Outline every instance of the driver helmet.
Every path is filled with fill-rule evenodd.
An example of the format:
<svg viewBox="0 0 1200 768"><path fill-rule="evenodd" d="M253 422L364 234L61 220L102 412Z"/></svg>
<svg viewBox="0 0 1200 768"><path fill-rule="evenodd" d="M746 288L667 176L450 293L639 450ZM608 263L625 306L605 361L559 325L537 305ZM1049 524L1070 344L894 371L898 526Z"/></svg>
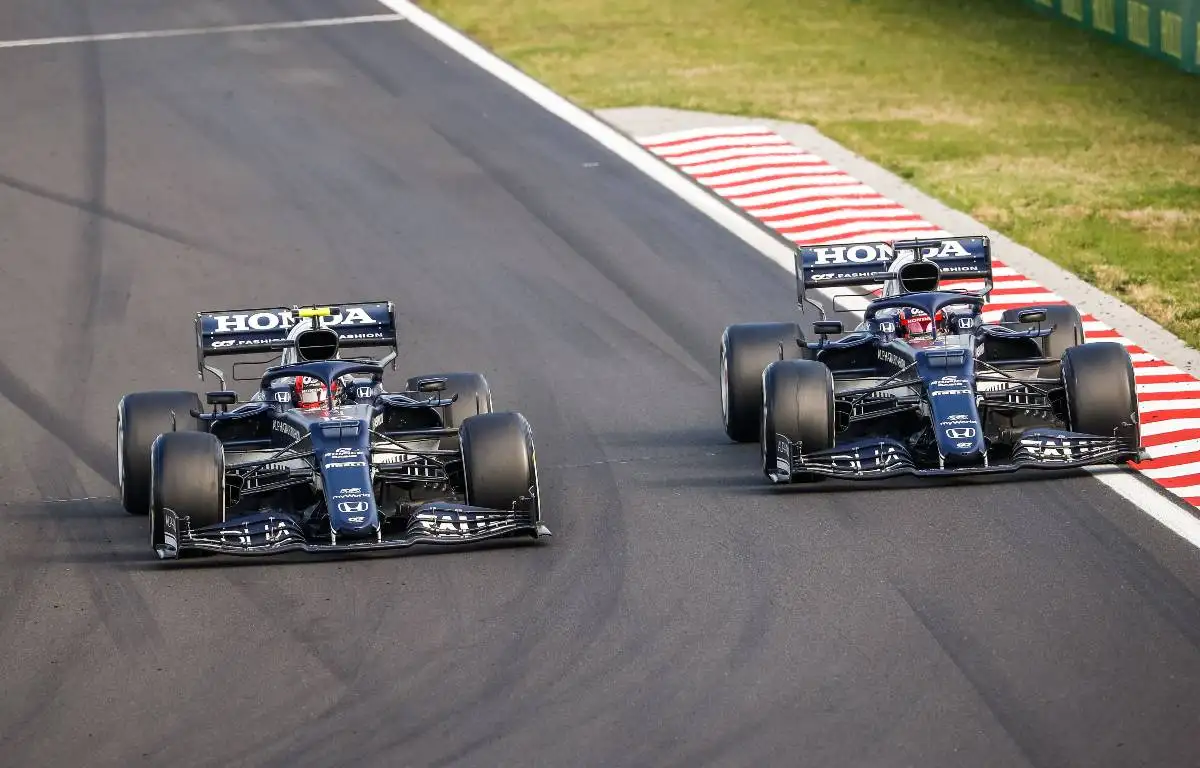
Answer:
<svg viewBox="0 0 1200 768"><path fill-rule="evenodd" d="M928 314L921 310L913 308L902 308L899 313L898 320L899 327L905 337L912 339L928 339L933 337L935 321L939 330L945 330L945 319L944 314L940 309L932 320Z"/></svg>
<svg viewBox="0 0 1200 768"><path fill-rule="evenodd" d="M304 409L321 408L327 406L327 387L318 379L299 375L295 380L294 391L294 399L297 407Z"/></svg>

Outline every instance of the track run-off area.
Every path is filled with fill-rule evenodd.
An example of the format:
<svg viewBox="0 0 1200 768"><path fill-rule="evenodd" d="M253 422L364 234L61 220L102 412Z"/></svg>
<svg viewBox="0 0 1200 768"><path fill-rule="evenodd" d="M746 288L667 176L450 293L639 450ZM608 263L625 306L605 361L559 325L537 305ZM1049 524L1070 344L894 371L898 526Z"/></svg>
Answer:
<svg viewBox="0 0 1200 768"><path fill-rule="evenodd" d="M758 447L729 444L720 425L717 355L721 329L734 322L793 317L794 282L762 253L773 240L645 149L526 80L406 3L245 0L84 3L22 0L0 7L0 40L55 42L1 46L0 114L0 318L0 644L0 763L15 765L922 765L1181 765L1192 759L1200 717L1200 562L1196 548L1086 472L936 484L909 482L772 489L758 471ZM128 390L197 387L192 317L199 310L379 299L396 301L402 342L397 379L434 370L477 370L489 378L498 408L524 412L536 437L549 543L350 558L206 559L163 566L149 553L145 525L115 502L115 402ZM378 14L387 20L333 23Z"/></svg>

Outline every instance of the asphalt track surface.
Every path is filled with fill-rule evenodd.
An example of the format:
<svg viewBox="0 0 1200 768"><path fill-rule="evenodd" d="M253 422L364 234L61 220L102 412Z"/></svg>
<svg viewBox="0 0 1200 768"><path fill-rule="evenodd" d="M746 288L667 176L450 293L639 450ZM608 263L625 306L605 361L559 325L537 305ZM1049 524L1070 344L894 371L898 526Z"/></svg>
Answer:
<svg viewBox="0 0 1200 768"><path fill-rule="evenodd" d="M0 50L0 425L0 763L7 765L541 765L1170 766L1195 764L1200 734L1200 559L1194 550L1087 476L928 486L914 483L773 491L756 471L757 447L729 445L718 424L717 338L727 322L791 317L792 285L779 269L580 135L401 21L359 26ZM501 407L522 410L535 426L548 521L556 535L549 544L349 559L209 560L167 568L150 559L144 519L128 517L113 499L115 402L126 390L196 386L190 315L202 309L393 298L403 320L402 374L452 369L484 371ZM369 2L139 2L78 4L24 1L0 10L3 39L384 13Z"/></svg>

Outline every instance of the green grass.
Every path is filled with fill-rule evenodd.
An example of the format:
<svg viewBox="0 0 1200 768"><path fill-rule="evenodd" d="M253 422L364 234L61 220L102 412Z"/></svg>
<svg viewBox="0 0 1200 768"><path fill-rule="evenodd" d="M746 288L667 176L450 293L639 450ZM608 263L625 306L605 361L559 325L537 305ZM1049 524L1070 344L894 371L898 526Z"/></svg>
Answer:
<svg viewBox="0 0 1200 768"><path fill-rule="evenodd" d="M424 6L555 89L589 108L658 105L805 122L949 203L1039 252L1157 320L1194 346L1200 346L1200 78L1037 14L1014 0L428 0Z"/></svg>

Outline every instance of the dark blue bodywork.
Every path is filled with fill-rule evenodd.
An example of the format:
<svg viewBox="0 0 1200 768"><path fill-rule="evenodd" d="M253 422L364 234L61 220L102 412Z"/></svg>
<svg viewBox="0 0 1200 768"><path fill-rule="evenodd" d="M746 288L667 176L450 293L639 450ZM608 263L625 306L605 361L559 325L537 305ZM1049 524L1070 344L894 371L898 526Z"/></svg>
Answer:
<svg viewBox="0 0 1200 768"><path fill-rule="evenodd" d="M802 344L805 358L826 364L835 384L836 439L831 449L809 450L782 434L763 436L774 441L773 456L764 444L764 473L776 483L822 478L875 479L903 474L936 475L1007 472L1028 468L1058 469L1138 459L1142 455L1135 403L1129 421L1110 434L1092 435L1069 431L1064 380L1044 376L1041 371L1062 361L1045 355L1045 340L1054 328L1035 322L1020 329L984 322L982 312L991 283L990 241L984 236L891 243L857 243L799 248L796 253L798 299L825 310L806 296L806 291L844 286L887 285L886 295L869 301L861 327L839 339ZM944 325L929 337L907 338L896 317L912 309ZM981 293L943 289L941 278L983 280Z"/></svg>
<svg viewBox="0 0 1200 768"><path fill-rule="evenodd" d="M444 408L454 402L435 395L387 394L378 385L384 367L377 362L325 360L268 368L259 384L263 398L234 408L196 415L225 446L227 456L251 456L250 460L226 466L225 490L230 510L221 524L198 528L164 508L164 536L152 544L161 558L174 558L188 549L243 555L274 554L297 550L313 552L402 548L424 543L438 544L461 543L514 535L542 536L551 533L541 522L536 493L505 510L488 509L461 504L451 492L462 481L462 454L456 449L437 447L411 448L416 443L438 446L441 439L456 435L458 430L444 427ZM274 401L270 394L287 390L278 381L293 382L299 375L324 382L330 397L322 408L302 409ZM397 485L410 489L442 489L433 499L390 503L387 515L381 508L378 492ZM383 446L398 456L396 462L374 467L372 457ZM417 427L388 431L384 421L398 418ZM335 398L335 382L341 382L342 397Z"/></svg>
<svg viewBox="0 0 1200 768"><path fill-rule="evenodd" d="M916 374L925 385L930 422L937 426L932 430L939 452L948 464L962 464L980 460L986 450L983 425L977 408L973 383L975 379L974 357L962 349L931 349L916 351Z"/></svg>

